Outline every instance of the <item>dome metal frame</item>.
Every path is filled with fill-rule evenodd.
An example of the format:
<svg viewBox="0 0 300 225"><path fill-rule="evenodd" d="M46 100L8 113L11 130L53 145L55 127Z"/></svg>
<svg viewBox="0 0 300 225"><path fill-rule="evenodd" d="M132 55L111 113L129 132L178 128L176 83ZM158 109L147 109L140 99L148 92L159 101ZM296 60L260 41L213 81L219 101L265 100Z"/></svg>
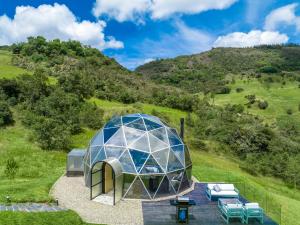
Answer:
<svg viewBox="0 0 300 225"><path fill-rule="evenodd" d="M119 161L124 177L124 186L122 193L122 198L130 198L153 199L177 194L189 188L192 183L191 179L192 163L188 149L179 136L176 130L163 122L157 117L144 114L131 114L129 115L113 117L92 139L89 144L84 160L84 172L86 185L90 187L90 175L92 166L97 162L103 161L108 158L114 158Z"/></svg>

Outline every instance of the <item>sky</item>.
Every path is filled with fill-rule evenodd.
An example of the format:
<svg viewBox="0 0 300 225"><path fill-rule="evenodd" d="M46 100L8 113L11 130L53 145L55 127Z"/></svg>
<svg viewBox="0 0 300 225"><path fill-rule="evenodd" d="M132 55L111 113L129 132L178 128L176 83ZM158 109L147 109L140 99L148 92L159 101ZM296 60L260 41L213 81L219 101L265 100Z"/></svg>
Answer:
<svg viewBox="0 0 300 225"><path fill-rule="evenodd" d="M86 0L82 1L66 0L0 0L0 45L7 45L24 41L30 36L43 36L49 40L57 38L64 40L76 40L100 50L106 55L114 58L125 67L132 70L138 66L157 59L173 57L203 52L215 47L249 47L262 44L300 43L300 0Z"/></svg>

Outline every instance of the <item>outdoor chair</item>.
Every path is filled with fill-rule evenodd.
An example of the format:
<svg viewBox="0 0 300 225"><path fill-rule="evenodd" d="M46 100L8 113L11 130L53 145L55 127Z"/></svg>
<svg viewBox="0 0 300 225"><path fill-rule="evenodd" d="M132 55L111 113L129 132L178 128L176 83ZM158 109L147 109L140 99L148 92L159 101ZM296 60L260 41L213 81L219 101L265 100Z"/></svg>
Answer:
<svg viewBox="0 0 300 225"><path fill-rule="evenodd" d="M248 224L250 218L258 219L259 220L261 224L263 224L264 218L264 214L263 210L259 205L258 203L246 203L244 207L243 208L243 212L244 216L243 217L244 223Z"/></svg>
<svg viewBox="0 0 300 225"><path fill-rule="evenodd" d="M239 204L226 204L222 205L219 209L220 209L221 216L228 225L230 221L230 219L234 218L238 218L243 224L243 217L244 213L243 206L240 202Z"/></svg>
<svg viewBox="0 0 300 225"><path fill-rule="evenodd" d="M211 200L214 198L239 198L239 191L235 188L233 184L207 184L206 193L209 199Z"/></svg>

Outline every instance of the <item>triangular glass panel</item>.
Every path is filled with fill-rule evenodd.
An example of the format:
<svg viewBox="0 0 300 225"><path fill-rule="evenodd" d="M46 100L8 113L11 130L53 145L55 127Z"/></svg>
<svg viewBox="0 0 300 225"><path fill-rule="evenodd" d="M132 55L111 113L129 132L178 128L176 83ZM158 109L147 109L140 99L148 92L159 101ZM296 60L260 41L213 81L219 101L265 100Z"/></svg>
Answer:
<svg viewBox="0 0 300 225"><path fill-rule="evenodd" d="M99 150L97 154L93 160L92 164L96 162L101 161L105 159L106 159L106 155L105 154L104 149L102 146L101 150Z"/></svg>
<svg viewBox="0 0 300 225"><path fill-rule="evenodd" d="M176 136L180 136L179 135L176 129L174 128L169 128L169 130L175 134Z"/></svg>
<svg viewBox="0 0 300 225"><path fill-rule="evenodd" d="M161 182L163 178L163 176L144 175L140 176L140 177L143 182L146 188L152 199L158 189Z"/></svg>
<svg viewBox="0 0 300 225"><path fill-rule="evenodd" d="M91 166L95 161L95 159L97 155L103 147L104 146L98 146L94 147L90 147L90 158L91 156L90 161Z"/></svg>
<svg viewBox="0 0 300 225"><path fill-rule="evenodd" d="M163 173L163 171L159 165L153 157L151 154L144 166L140 172L142 174L152 174Z"/></svg>
<svg viewBox="0 0 300 225"><path fill-rule="evenodd" d="M144 118L144 120L146 127L148 131L162 127L163 126L159 124L150 120Z"/></svg>
<svg viewBox="0 0 300 225"><path fill-rule="evenodd" d="M182 164L183 166L185 161L184 158L184 154L185 156L184 149L184 145L178 145L176 146L172 146L171 148L175 154Z"/></svg>
<svg viewBox="0 0 300 225"><path fill-rule="evenodd" d="M169 144L168 138L167 134L166 129L165 127L161 127L163 128L156 129L149 132L150 133L154 136L162 141L167 144Z"/></svg>
<svg viewBox="0 0 300 225"><path fill-rule="evenodd" d="M120 127L122 125L122 121L120 116L117 116L113 117L107 124L106 122L105 128Z"/></svg>
<svg viewBox="0 0 300 225"><path fill-rule="evenodd" d="M185 146L185 166L188 166L192 164L191 158L189 152L188 148Z"/></svg>
<svg viewBox="0 0 300 225"><path fill-rule="evenodd" d="M168 144L167 144L154 136L150 133L149 134L148 133L149 137L151 152L153 152L159 150L164 149L168 147Z"/></svg>
<svg viewBox="0 0 300 225"><path fill-rule="evenodd" d="M122 196L124 196L129 188L130 186L133 182L136 176L134 175L124 173L123 176L123 192ZM121 157L122 159L122 156Z"/></svg>
<svg viewBox="0 0 300 225"><path fill-rule="evenodd" d="M178 159L173 152L174 151L170 151L169 153L169 157L168 162L167 171L170 172L175 170L182 169L183 167L183 166L179 160Z"/></svg>
<svg viewBox="0 0 300 225"><path fill-rule="evenodd" d="M127 124L125 124L125 126L130 127L141 130L146 131L146 128L142 118L139 119Z"/></svg>
<svg viewBox="0 0 300 225"><path fill-rule="evenodd" d="M122 154L124 150L126 150L125 148L121 147L105 146L105 150L107 158L111 157L116 158L118 159L121 154Z"/></svg>
<svg viewBox="0 0 300 225"><path fill-rule="evenodd" d="M120 129L118 128L105 128L104 130L103 128L104 134L104 143L105 143Z"/></svg>
<svg viewBox="0 0 300 225"><path fill-rule="evenodd" d="M191 186L192 176L192 166L188 166L190 167L186 168L186 172L188 180L189 180Z"/></svg>
<svg viewBox="0 0 300 225"><path fill-rule="evenodd" d="M123 125L134 121L140 119L139 117L133 117L127 116L123 116L122 119Z"/></svg>
<svg viewBox="0 0 300 225"><path fill-rule="evenodd" d="M190 184L186 173L185 171L181 182L181 184L179 190L179 192L181 192L189 188L190 186Z"/></svg>
<svg viewBox="0 0 300 225"><path fill-rule="evenodd" d="M151 116L146 114L141 114L142 117L152 121L159 124L163 125L163 124L159 118L155 116Z"/></svg>
<svg viewBox="0 0 300 225"><path fill-rule="evenodd" d="M134 164L136 168L136 171L139 172L147 159L149 155L150 154L148 154L144 152L139 151L132 149L130 149L130 153L133 160Z"/></svg>
<svg viewBox="0 0 300 225"><path fill-rule="evenodd" d="M139 177L136 177L135 181L134 182L130 187L125 197L127 198L138 199L150 199L150 197L143 184Z"/></svg>
<svg viewBox="0 0 300 225"><path fill-rule="evenodd" d="M102 146L104 142L103 131L101 131L97 133L93 138L90 145L93 146L100 146L100 145Z"/></svg>
<svg viewBox="0 0 300 225"><path fill-rule="evenodd" d="M133 113L135 114L129 114L125 116L127 117L140 117L142 116L138 113Z"/></svg>
<svg viewBox="0 0 300 225"><path fill-rule="evenodd" d="M171 131L168 129L167 130L167 131L169 139L170 146L182 144L182 142L180 140L179 136L175 134Z"/></svg>
<svg viewBox="0 0 300 225"><path fill-rule="evenodd" d="M166 167L167 167L168 158L169 150L170 152L169 148L165 148L167 149L162 149L164 150L157 151L152 154L153 156L159 164L164 171L168 170L167 169Z"/></svg>
<svg viewBox="0 0 300 225"><path fill-rule="evenodd" d="M106 142L106 145L121 146L126 146L125 140L124 137L123 129L121 126L118 131Z"/></svg>
<svg viewBox="0 0 300 225"><path fill-rule="evenodd" d="M130 145L129 148L135 149L143 151L150 152L149 146L149 142L147 134L144 134L144 135Z"/></svg>
<svg viewBox="0 0 300 225"><path fill-rule="evenodd" d="M84 157L84 162L87 166L88 164L88 167L91 167L90 154L90 150L91 146L87 151Z"/></svg>
<svg viewBox="0 0 300 225"><path fill-rule="evenodd" d="M146 133L143 131L132 128L131 128L124 126L123 128L126 140L127 146L131 145L131 144L137 140L143 135Z"/></svg>
<svg viewBox="0 0 300 225"><path fill-rule="evenodd" d="M177 194L180 185L181 183L182 178L184 174L184 171L182 170L177 170L179 171L175 171L167 174L168 177L170 182L171 183L173 187Z"/></svg>
<svg viewBox="0 0 300 225"><path fill-rule="evenodd" d="M159 188L154 197L157 198L165 197L168 196L175 195L176 193L174 189L170 183L170 182L167 176L165 176L160 185Z"/></svg>
<svg viewBox="0 0 300 225"><path fill-rule="evenodd" d="M119 160L121 164L123 172L132 173L136 173L135 167L132 160L130 155L127 149L121 156Z"/></svg>

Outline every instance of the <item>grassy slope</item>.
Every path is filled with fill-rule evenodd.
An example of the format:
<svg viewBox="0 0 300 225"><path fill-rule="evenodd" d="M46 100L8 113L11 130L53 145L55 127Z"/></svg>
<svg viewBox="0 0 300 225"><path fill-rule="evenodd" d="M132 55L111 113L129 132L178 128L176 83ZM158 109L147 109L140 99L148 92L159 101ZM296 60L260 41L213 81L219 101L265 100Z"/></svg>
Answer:
<svg viewBox="0 0 300 225"><path fill-rule="evenodd" d="M11 196L12 201L19 202L29 201L42 202L50 201L51 199L48 195L50 188L60 175L61 176L65 168L65 153L61 152L49 151L49 152L41 150L35 143L32 143L30 135L30 131L26 129L17 121L15 125L4 129L0 129L0 176L1 181L0 186L0 202L3 202L7 195ZM19 172L14 180L7 179L4 173L6 162L5 161L13 156L19 165Z"/></svg>
<svg viewBox="0 0 300 225"><path fill-rule="evenodd" d="M215 103L222 105L230 103L233 104L244 104L248 102L245 98L246 95L255 94L257 99L263 100L267 100L269 107L265 110L261 110L256 106L246 110L250 112L250 113L262 116L269 122L275 121L273 119L282 120L292 120L300 129L300 113L298 109L298 105L300 104L300 89L296 82L288 83L283 86L277 82L273 84L268 88L261 83L254 79L249 81L243 80L237 80L235 84L230 85L232 89L231 94L217 95L215 97ZM238 86L244 89L244 91L238 94L235 90ZM293 113L291 116L286 113L287 109L292 109Z"/></svg>
<svg viewBox="0 0 300 225"><path fill-rule="evenodd" d="M0 51L0 78L8 78L6 79L14 78L21 74L28 73L27 71L21 68L18 68L12 65L11 64L11 53L7 51L1 50Z"/></svg>
<svg viewBox="0 0 300 225"><path fill-rule="evenodd" d="M70 211L66 211L64 212L38 212L34 213L18 212L4 212L0 213L0 224L7 225L62 225L88 225L88 223L84 223L81 219L75 212Z"/></svg>

